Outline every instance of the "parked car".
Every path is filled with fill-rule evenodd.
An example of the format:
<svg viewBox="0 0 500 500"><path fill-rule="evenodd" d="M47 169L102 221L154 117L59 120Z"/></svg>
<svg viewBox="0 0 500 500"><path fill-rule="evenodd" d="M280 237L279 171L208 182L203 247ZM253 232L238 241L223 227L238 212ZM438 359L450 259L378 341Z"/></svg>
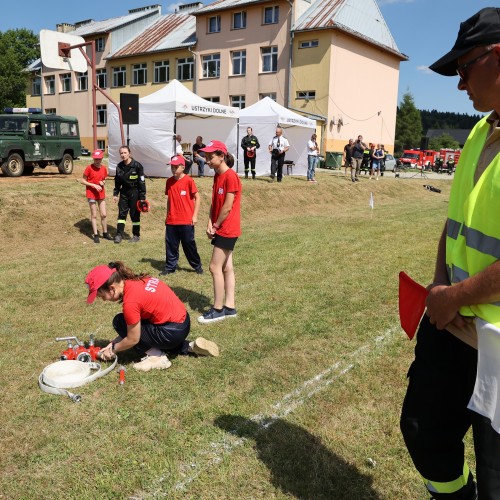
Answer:
<svg viewBox="0 0 500 500"><path fill-rule="evenodd" d="M384 171L394 171L396 164L396 160L392 154L386 154L385 159L385 166Z"/></svg>
<svg viewBox="0 0 500 500"><path fill-rule="evenodd" d="M87 148L83 148L82 146L81 151L81 156L90 156L90 152Z"/></svg>

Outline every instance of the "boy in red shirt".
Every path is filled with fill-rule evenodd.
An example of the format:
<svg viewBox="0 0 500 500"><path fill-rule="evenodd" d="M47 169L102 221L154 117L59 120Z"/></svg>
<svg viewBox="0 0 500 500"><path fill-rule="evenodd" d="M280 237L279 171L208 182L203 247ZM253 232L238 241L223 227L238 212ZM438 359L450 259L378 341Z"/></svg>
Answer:
<svg viewBox="0 0 500 500"><path fill-rule="evenodd" d="M105 180L107 176L107 171L106 167L102 166L103 151L97 150L92 153L93 164L87 166L83 174L83 178L80 182L86 186L86 195L90 209L94 243L100 243L97 227L97 206L99 210L104 239L109 240L114 239L107 233L107 220L105 198Z"/></svg>
<svg viewBox="0 0 500 500"><path fill-rule="evenodd" d="M181 243L185 255L189 263L198 275L203 273L202 265L195 241L194 227L197 221L200 202L200 196L193 179L184 173L185 165L185 158L181 155L172 156L170 164L173 176L166 181L165 194L167 198L167 210L165 239L166 247L166 260L165 269L159 274L164 275L175 273L179 257L179 244Z"/></svg>

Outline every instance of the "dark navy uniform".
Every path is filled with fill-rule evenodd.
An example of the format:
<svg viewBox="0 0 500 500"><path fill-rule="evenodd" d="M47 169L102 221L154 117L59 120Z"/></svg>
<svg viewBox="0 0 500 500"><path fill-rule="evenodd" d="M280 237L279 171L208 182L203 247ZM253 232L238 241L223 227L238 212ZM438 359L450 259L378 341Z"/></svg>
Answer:
<svg viewBox="0 0 500 500"><path fill-rule="evenodd" d="M248 178L249 169L251 169L252 177L255 178L256 172L255 168L256 160L256 150L253 151L253 156L248 156L247 148L251 147L260 148L260 144L256 136L248 134L242 138L241 143L241 147L244 152L244 165L245 177Z"/></svg>
<svg viewBox="0 0 500 500"><path fill-rule="evenodd" d="M115 183L113 194L115 196L120 196L118 204L119 213L117 224L117 235L123 236L127 214L129 211L132 224L132 232L134 236L140 237L140 213L137 207L137 200L146 200L146 189L143 165L131 158L131 162L127 165L123 161L118 164L116 168Z"/></svg>

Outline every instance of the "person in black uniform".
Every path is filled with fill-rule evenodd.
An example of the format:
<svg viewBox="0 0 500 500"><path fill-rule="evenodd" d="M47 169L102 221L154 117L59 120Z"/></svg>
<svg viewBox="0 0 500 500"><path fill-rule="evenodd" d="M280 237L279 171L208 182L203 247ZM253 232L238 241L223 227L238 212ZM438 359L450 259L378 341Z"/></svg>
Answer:
<svg viewBox="0 0 500 500"><path fill-rule="evenodd" d="M118 203L118 207L119 211L117 225L117 231L114 242L118 244L122 242L127 214L130 212L130 216L132 223L132 238L128 241L131 243L137 243L140 239L140 212L137 206L137 201L146 201L146 187L143 166L131 157L129 146L123 145L119 151L122 161L116 166L115 185L113 193L113 201Z"/></svg>
<svg viewBox="0 0 500 500"><path fill-rule="evenodd" d="M260 146L259 142L257 138L253 133L252 127L248 127L246 136L242 138L241 143L241 147L244 152L244 166L245 178L248 178L249 170L249 166L251 170L252 178L255 179L256 173L255 167L256 161L256 151Z"/></svg>

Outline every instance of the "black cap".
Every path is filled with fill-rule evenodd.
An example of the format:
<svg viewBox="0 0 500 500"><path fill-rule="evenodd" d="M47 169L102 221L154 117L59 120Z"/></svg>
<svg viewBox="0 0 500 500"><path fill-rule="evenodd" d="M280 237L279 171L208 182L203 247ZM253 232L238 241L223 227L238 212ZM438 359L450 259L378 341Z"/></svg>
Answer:
<svg viewBox="0 0 500 500"><path fill-rule="evenodd" d="M488 7L483 9L461 24L457 39L452 49L445 55L430 66L431 70L439 74L446 76L455 76L459 58L471 50L476 47L500 42L500 8Z"/></svg>

